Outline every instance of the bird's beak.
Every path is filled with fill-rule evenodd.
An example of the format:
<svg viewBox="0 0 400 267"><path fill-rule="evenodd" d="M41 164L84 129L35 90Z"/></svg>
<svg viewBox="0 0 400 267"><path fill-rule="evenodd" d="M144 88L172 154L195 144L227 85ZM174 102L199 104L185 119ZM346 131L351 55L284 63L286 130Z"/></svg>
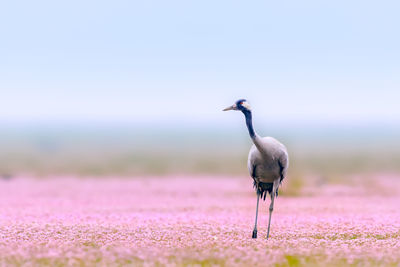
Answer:
<svg viewBox="0 0 400 267"><path fill-rule="evenodd" d="M236 110L237 110L236 104L233 105L228 107L224 109L223 110L223 111Z"/></svg>

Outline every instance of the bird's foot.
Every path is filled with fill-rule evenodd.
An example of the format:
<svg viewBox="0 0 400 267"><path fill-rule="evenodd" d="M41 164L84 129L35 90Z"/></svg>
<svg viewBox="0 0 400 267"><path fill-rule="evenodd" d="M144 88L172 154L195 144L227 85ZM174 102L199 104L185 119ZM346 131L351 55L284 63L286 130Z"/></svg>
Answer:
<svg viewBox="0 0 400 267"><path fill-rule="evenodd" d="M257 230L253 230L252 238L255 239L257 238Z"/></svg>

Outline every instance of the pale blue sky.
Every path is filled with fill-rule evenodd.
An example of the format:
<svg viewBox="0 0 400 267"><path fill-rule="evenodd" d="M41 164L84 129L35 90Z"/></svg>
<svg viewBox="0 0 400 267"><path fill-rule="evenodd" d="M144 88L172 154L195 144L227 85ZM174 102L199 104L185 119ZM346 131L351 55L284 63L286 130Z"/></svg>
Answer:
<svg viewBox="0 0 400 267"><path fill-rule="evenodd" d="M400 15L400 2L395 1L155 1L3 1L0 5L0 93L1 98L0 119L10 121L73 120L192 121L229 121L234 117L219 111L238 98L248 98L257 117L280 121L317 120L350 122L355 121L400 121Z"/></svg>

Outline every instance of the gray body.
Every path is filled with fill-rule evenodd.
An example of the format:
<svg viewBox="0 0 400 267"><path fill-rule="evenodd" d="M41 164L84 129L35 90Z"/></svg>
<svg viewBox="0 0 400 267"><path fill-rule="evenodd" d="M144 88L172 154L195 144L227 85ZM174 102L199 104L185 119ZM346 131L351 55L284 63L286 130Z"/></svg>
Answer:
<svg viewBox="0 0 400 267"><path fill-rule="evenodd" d="M252 139L254 143L251 148L248 157L248 169L250 174L256 183L274 183L277 179L280 183L286 176L289 161L288 160L288 154L285 146L275 139L271 137L260 137L256 134L255 138Z"/></svg>

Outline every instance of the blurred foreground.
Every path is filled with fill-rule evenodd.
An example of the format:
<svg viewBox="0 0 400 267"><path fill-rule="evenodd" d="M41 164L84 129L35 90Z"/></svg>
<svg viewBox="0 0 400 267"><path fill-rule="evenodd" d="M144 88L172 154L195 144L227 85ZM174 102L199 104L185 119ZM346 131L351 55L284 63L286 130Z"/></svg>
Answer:
<svg viewBox="0 0 400 267"><path fill-rule="evenodd" d="M380 265L400 265L400 214L397 209L400 203L398 178L382 175L365 180L347 177L358 186L332 185L304 186L296 196L286 196L291 189L285 184L277 200L273 217L270 240L265 240L267 221L267 204L262 202L259 219L259 238L255 240L251 238L256 200L249 177L182 176L154 177L127 179L115 177L108 179L79 179L72 177L52 177L40 180L24 177L0 181L0 265L57 266L71 265L88 266L98 265L115 266L151 266L170 265L233 266L237 265L254 266L295 266L299 265L340 266L353 264L361 266Z"/></svg>

